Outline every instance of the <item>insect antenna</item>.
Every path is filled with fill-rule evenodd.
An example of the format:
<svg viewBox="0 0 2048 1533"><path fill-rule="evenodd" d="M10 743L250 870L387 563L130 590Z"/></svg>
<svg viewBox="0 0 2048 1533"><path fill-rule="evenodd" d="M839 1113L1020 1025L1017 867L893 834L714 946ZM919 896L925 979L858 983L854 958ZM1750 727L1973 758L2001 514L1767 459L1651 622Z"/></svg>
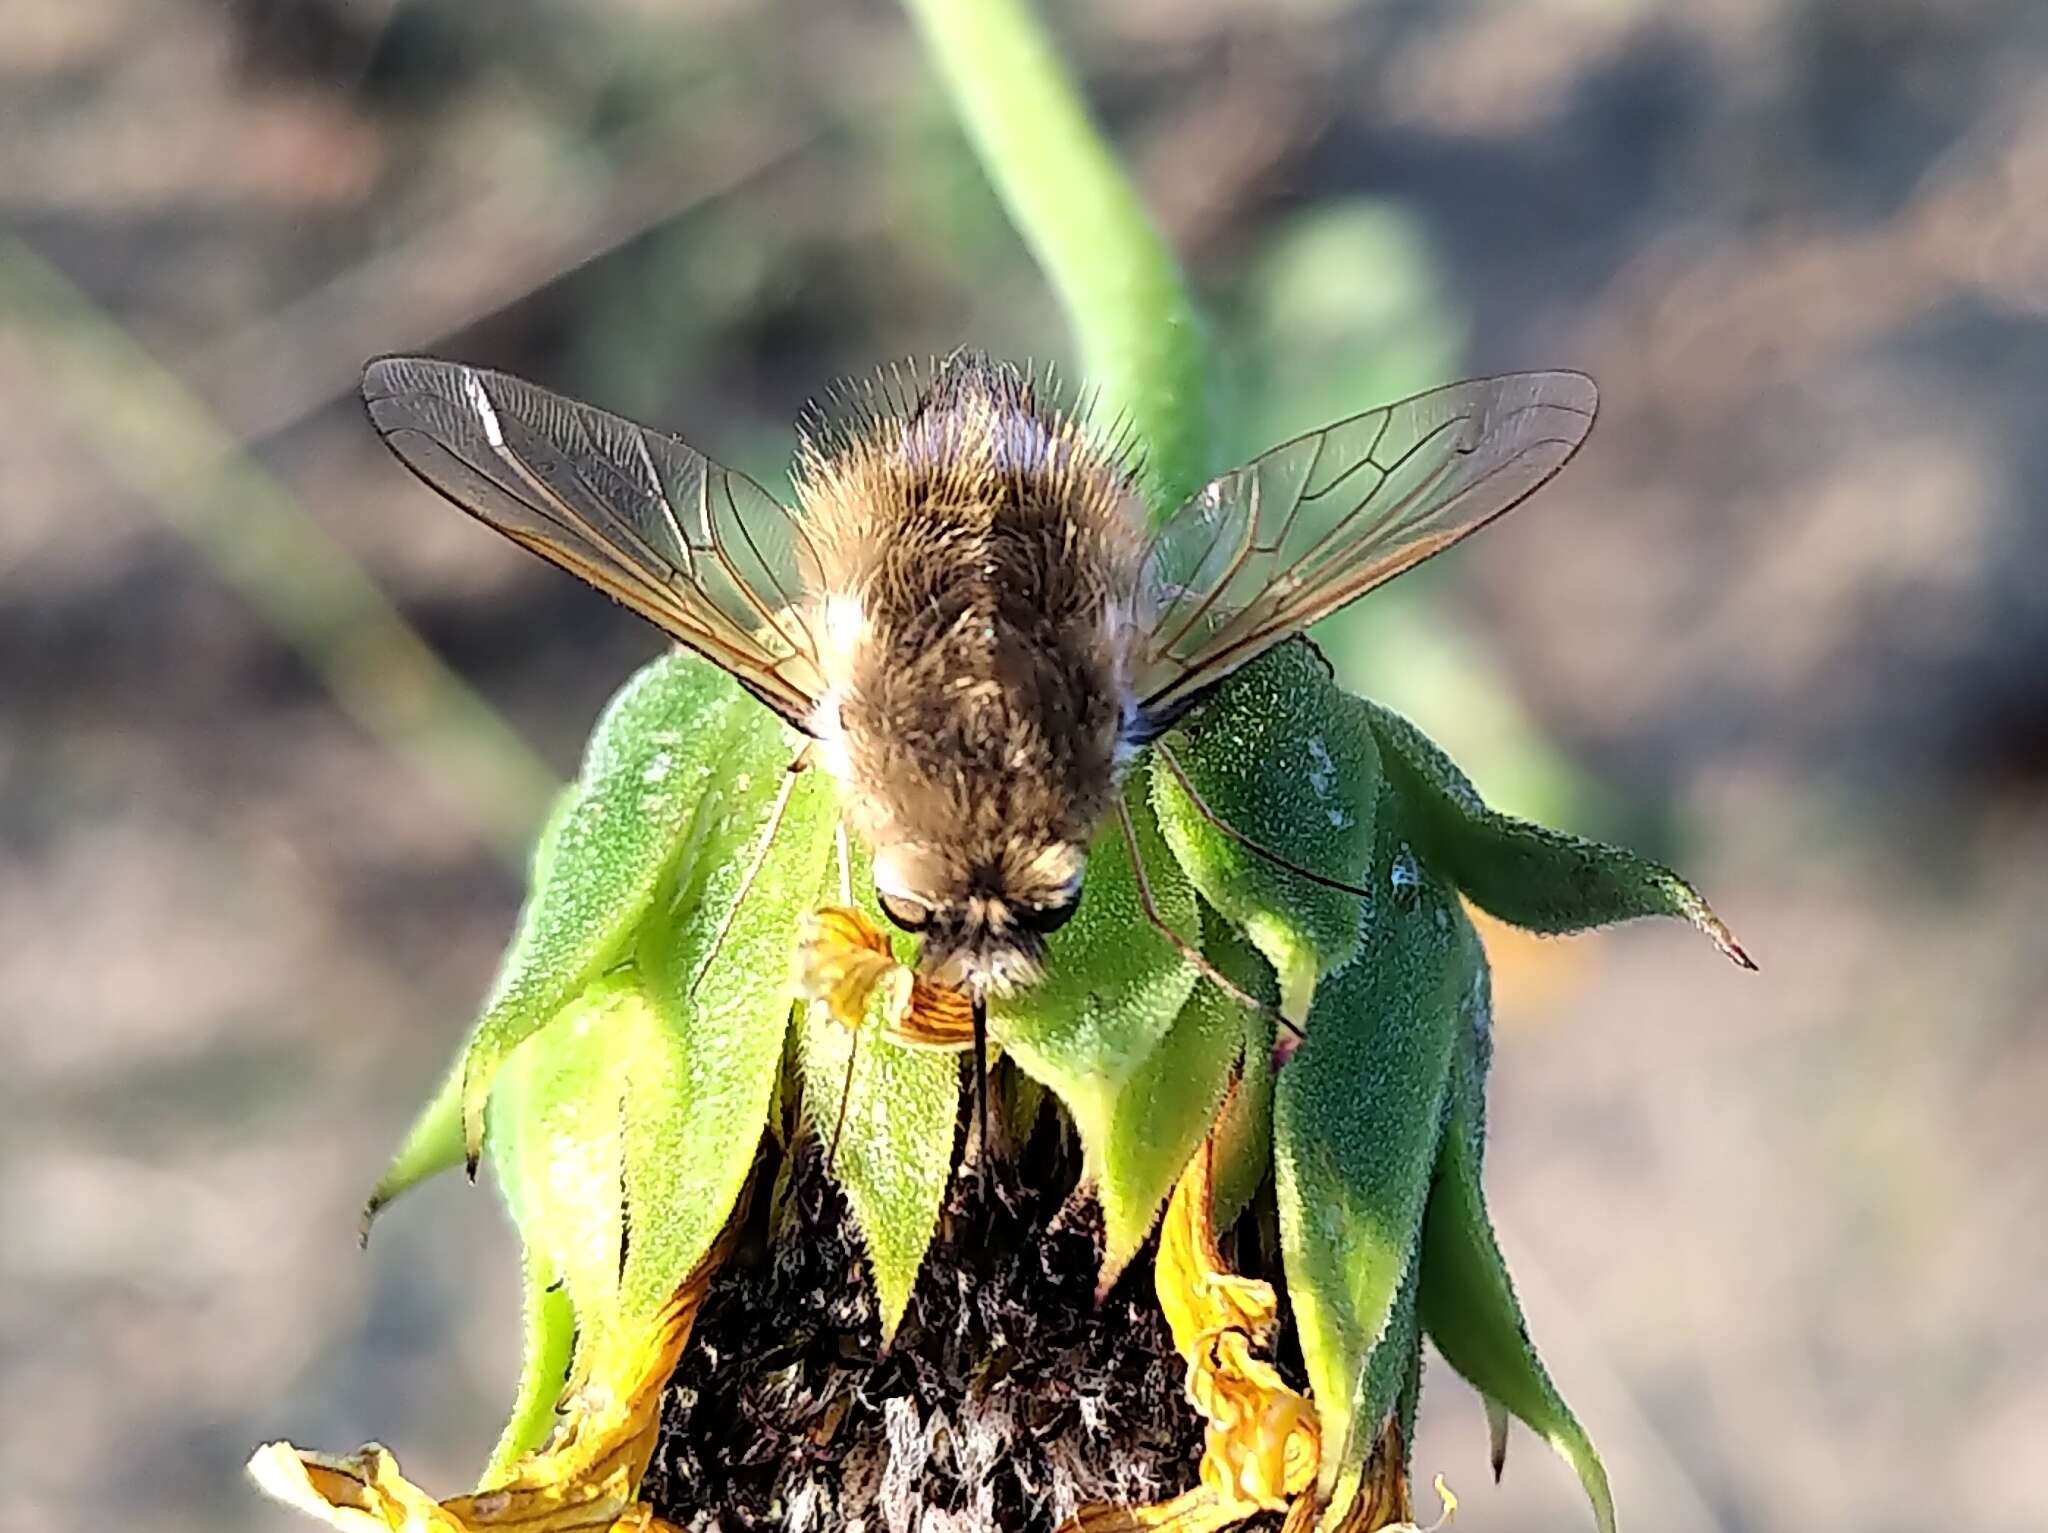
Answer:
<svg viewBox="0 0 2048 1533"><path fill-rule="evenodd" d="M1196 947L1167 924L1156 907L1132 820L1126 803L1119 797L1116 802L1117 814L1131 860L1142 909L1149 923L1173 944L1182 955L1205 978L1241 1005L1268 1017L1298 1040L1306 1038L1301 1027L1281 1012L1279 1008L1252 995L1227 977Z"/></svg>
<svg viewBox="0 0 2048 1533"><path fill-rule="evenodd" d="M1312 870L1261 844L1246 833L1229 824L1207 804L1170 748L1162 741L1154 741L1153 752L1167 767L1200 816L1211 825L1258 856L1295 875L1327 888L1367 899L1373 897L1370 890Z"/></svg>

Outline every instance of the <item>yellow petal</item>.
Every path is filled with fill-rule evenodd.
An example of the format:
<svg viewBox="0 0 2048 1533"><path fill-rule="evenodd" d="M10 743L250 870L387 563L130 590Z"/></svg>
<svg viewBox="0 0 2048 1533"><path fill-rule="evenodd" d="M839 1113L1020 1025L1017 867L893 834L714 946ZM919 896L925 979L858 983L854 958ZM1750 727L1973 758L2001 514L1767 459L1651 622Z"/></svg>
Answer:
<svg viewBox="0 0 2048 1533"><path fill-rule="evenodd" d="M1187 1395L1207 1422L1198 1488L1166 1502L1135 1508L1086 1506L1065 1524L1061 1533L1120 1533L1144 1529L1213 1533L1265 1511L1293 1511L1314 1518L1308 1490L1316 1476L1321 1445L1316 1414L1306 1397L1288 1386L1270 1362L1254 1353L1269 1341L1277 1325L1277 1296L1271 1285L1230 1272L1224 1265L1212 1220L1213 1144L1205 1142L1176 1186L1163 1220L1154 1283L1178 1351L1189 1363Z"/></svg>
<svg viewBox="0 0 2048 1533"><path fill-rule="evenodd" d="M1210 1488L1204 1485L1165 1502L1136 1507L1105 1504L1083 1506L1061 1526L1059 1533L1217 1533L1249 1515L1241 1507L1220 1497Z"/></svg>
<svg viewBox="0 0 2048 1533"><path fill-rule="evenodd" d="M501 1483L439 1503L404 1478L392 1454L374 1443L342 1458L303 1453L282 1442L265 1445L251 1458L248 1471L266 1493L346 1533L477 1533L490 1529L537 1533L661 1533L669 1527L635 1499L658 1437L660 1402L716 1269L731 1248L737 1220L661 1311L639 1325L622 1319L600 1331L579 1367L579 1380L564 1398L562 1420L549 1443L515 1463Z"/></svg>
<svg viewBox="0 0 2048 1533"><path fill-rule="evenodd" d="M299 1452L284 1442L272 1442L256 1450L247 1469L260 1488L275 1499L346 1533L387 1533L391 1530L432 1530L437 1533L458 1533L462 1525L401 1475L396 1460L382 1447L373 1443L344 1458Z"/></svg>
<svg viewBox="0 0 2048 1533"><path fill-rule="evenodd" d="M964 992L935 984L918 975L913 977L909 1002L901 1018L888 1029L892 1041L909 1046L949 1052L962 1050L970 1046L973 1038L971 1001Z"/></svg>
<svg viewBox="0 0 2048 1533"><path fill-rule="evenodd" d="M797 949L797 979L801 993L825 1006L831 1017L850 1029L861 1028L878 999L881 1025L890 1040L907 1046L944 1051L964 1050L972 1041L972 1005L966 993L932 983L895 959L888 937L862 910L848 906L827 906L811 913L805 921Z"/></svg>
<svg viewBox="0 0 2048 1533"><path fill-rule="evenodd" d="M1277 1295L1270 1284L1231 1273L1224 1265L1211 1217L1210 1187L1212 1180L1213 1146L1205 1142L1176 1186L1163 1219L1155 1271L1155 1289L1178 1351L1192 1363L1206 1338L1223 1330L1242 1330L1256 1345L1269 1341L1278 1317Z"/></svg>
<svg viewBox="0 0 2048 1533"><path fill-rule="evenodd" d="M860 909L831 905L812 912L803 922L796 952L797 982L802 994L823 1004L832 1017L852 1030L864 1024L871 1000L881 994L885 1019L893 1020L909 1009L911 973L895 959L886 937Z"/></svg>

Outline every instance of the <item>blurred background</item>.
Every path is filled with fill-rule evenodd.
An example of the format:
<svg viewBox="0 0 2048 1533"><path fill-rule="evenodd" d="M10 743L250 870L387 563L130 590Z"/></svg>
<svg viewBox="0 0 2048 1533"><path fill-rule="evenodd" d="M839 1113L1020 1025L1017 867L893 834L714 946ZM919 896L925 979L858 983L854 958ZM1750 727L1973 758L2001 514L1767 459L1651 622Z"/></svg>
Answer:
<svg viewBox="0 0 2048 1533"><path fill-rule="evenodd" d="M1550 1367L1603 1448L1627 1523L1664 1532L1829 1528L2047 1528L2048 942L2048 10L2033 0L1566 0L1426 5L1385 0L1067 0L1052 23L1215 316L1235 454L1451 376L1529 366L1584 367L1603 384L1602 424L1569 474L1528 508L1322 635L1350 682L1414 714L1503 806L1643 847L1695 877L1764 966L1742 976L1686 930L1637 927L1563 944L1505 940L1491 1172L1496 1217ZM445 1177L399 1204L357 1252L359 1202L462 1035L518 904L520 847L608 692L659 643L651 630L432 499L377 446L351 394L365 356L416 347L506 367L659 424L780 485L799 407L835 375L963 344L1066 360L1065 333L890 6L817 0L12 0L0 55L0 1270L0 1526L237 1530L290 1526L240 1478L255 1442L391 1443L423 1484L453 1491L479 1468L509 1399L516 1352L515 1245L490 1193ZM1417 1477L1446 1472L1475 1530L1586 1527L1571 1475L1524 1434L1493 1488L1479 1403L1441 1367L1426 1397Z"/></svg>

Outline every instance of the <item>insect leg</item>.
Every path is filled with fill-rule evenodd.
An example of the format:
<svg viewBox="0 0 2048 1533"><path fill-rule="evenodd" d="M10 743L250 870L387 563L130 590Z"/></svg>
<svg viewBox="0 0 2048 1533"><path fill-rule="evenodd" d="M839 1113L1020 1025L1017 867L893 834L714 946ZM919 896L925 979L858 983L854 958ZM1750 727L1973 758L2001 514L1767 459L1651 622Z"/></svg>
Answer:
<svg viewBox="0 0 2048 1533"><path fill-rule="evenodd" d="M1161 740L1155 742L1152 748L1156 757L1167 767L1200 816L1211 825L1258 856L1291 873L1322 886L1363 898L1371 899L1371 891L1305 867L1262 845L1246 833L1229 824L1207 804L1170 748Z"/></svg>
<svg viewBox="0 0 2048 1533"><path fill-rule="evenodd" d="M836 1172L836 1155L846 1121L859 1051L862 1028L855 1028L850 1033L848 1061L841 1097L838 1104L832 1133L827 1148L827 1172Z"/></svg>
<svg viewBox="0 0 2048 1533"><path fill-rule="evenodd" d="M1134 827L1124 800L1116 798L1116 810L1131 861L1143 912L1150 924L1173 944L1182 955L1205 978L1241 1005L1265 1015L1299 1039L1306 1036L1297 1024L1282 1014L1278 1008L1251 995L1223 974L1191 943L1167 924L1156 907Z"/></svg>

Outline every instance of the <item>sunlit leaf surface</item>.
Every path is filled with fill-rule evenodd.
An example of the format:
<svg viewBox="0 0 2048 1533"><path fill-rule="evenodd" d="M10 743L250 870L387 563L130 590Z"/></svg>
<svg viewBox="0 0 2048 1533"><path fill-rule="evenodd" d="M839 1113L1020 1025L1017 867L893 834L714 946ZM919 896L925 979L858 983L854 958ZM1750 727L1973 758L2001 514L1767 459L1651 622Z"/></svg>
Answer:
<svg viewBox="0 0 2048 1533"><path fill-rule="evenodd" d="M1412 813L1417 854L1484 911L1516 926L1542 933L1577 932L1638 917L1671 916L1689 921L1739 965L1755 967L1732 934L1693 887L1671 870L1634 853L1542 827L1488 810L1472 785L1444 753L1402 717L1367 703L1386 772Z"/></svg>
<svg viewBox="0 0 2048 1533"><path fill-rule="evenodd" d="M1358 957L1319 986L1306 1041L1280 1075L1274 1099L1274 1157L1283 1249L1298 1335L1324 1433L1321 1485L1326 1494L1369 1453L1406 1380L1412 1333L1402 1336L1401 1310L1412 1309L1412 1276L1437 1148L1460 1002L1476 979L1477 949L1463 940L1453 892L1417 864L1401 807L1389 791L1378 805L1371 919Z"/></svg>
<svg viewBox="0 0 2048 1533"><path fill-rule="evenodd" d="M1316 979L1347 962L1358 949L1364 918L1362 899L1303 877L1274 858L1343 883L1359 885L1370 861L1379 770L1378 753L1365 704L1334 687L1326 664L1308 642L1287 643L1231 678L1182 727L1166 735L1152 773L1153 795L1162 833L1201 894L1249 937L1280 975L1283 1008L1297 1021L1306 1014Z"/></svg>
<svg viewBox="0 0 2048 1533"><path fill-rule="evenodd" d="M759 738L764 710L712 665L676 653L645 666L614 699L594 731L579 778L553 819L536 860L536 877L514 938L466 1055L463 1112L466 1152L473 1161L480 1147L483 1109L496 1069L514 1047L544 1025L595 976L622 956L665 883L675 887L698 857L701 829L728 814L727 800L759 792L760 782L741 782L731 770L736 736ZM778 727L785 761L795 754L795 735Z"/></svg>
<svg viewBox="0 0 2048 1533"><path fill-rule="evenodd" d="M1086 869L1086 893L1074 918L1051 938L1046 977L1039 985L991 1005L991 1027L999 1042L1023 1069L1046 1084L1078 1116L1103 1114L1121 1082L1137 1070L1171 1029L1196 982L1195 971L1176 948L1150 925L1141 908L1138 880L1114 816L1100 833ZM1195 891L1160 837L1148 800L1149 781L1142 767L1134 772L1125 794L1154 904L1165 923L1185 940L1198 945L1201 931Z"/></svg>

